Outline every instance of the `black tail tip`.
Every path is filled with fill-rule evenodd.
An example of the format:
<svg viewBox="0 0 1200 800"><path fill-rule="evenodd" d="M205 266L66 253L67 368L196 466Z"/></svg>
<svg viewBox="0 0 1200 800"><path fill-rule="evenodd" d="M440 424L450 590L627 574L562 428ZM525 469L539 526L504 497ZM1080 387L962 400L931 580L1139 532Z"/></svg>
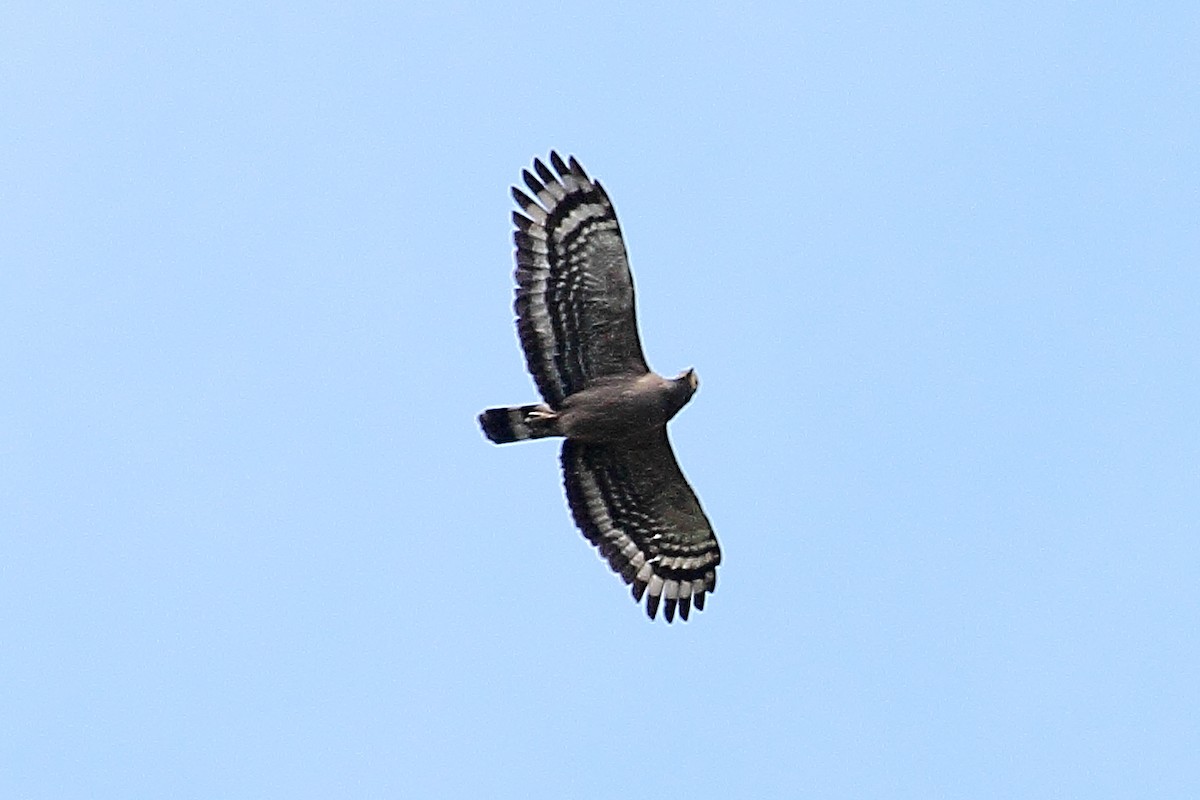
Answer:
<svg viewBox="0 0 1200 800"><path fill-rule="evenodd" d="M505 408L495 408L485 410L478 415L478 421L485 436L494 443L499 444L509 443L517 440L517 436L513 430L509 410Z"/></svg>

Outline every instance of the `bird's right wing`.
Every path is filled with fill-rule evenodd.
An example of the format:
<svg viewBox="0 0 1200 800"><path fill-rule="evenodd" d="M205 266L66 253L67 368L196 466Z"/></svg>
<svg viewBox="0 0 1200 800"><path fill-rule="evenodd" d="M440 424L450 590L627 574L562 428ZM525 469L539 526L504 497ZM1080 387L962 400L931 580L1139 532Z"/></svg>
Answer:
<svg viewBox="0 0 1200 800"><path fill-rule="evenodd" d="M518 331L528 368L545 400L555 409L571 394L585 388L598 378L616 375L639 375L648 372L636 325L633 284L624 243L613 206L600 183L592 181L573 157L566 163L553 151L549 157L556 174L537 158L533 164L537 177L527 170L522 175L533 197L514 187L513 195L522 212L513 212L517 287L515 303Z"/></svg>

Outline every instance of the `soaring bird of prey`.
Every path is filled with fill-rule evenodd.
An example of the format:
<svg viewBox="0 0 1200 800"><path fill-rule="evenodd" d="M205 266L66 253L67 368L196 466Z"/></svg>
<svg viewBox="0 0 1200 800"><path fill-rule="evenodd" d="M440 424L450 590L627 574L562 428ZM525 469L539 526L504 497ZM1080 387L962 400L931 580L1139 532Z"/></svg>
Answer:
<svg viewBox="0 0 1200 800"><path fill-rule="evenodd" d="M572 157L565 161L554 151L548 157L553 170L539 159L521 175L530 193L514 187L512 193L520 210L513 212L516 268L516 325L526 362L544 403L487 409L478 416L484 434L497 444L554 436L564 437L561 459L565 491L576 525L631 589L637 603L645 596L647 613L653 620L662 602L665 620L687 619L691 608L704 609L706 594L714 591L721 552L709 520L679 468L665 426L693 396L699 384L693 369L667 379L649 370L637 331L632 277L618 221L607 193Z"/></svg>

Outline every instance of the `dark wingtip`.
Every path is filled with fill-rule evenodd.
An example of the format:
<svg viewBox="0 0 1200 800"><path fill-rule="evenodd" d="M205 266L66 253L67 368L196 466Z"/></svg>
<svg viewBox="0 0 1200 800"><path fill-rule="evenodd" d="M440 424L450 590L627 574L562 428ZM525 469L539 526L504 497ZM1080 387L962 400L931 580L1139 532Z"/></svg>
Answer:
<svg viewBox="0 0 1200 800"><path fill-rule="evenodd" d="M513 232L514 244L521 250L534 250L536 247L536 240L519 227Z"/></svg>
<svg viewBox="0 0 1200 800"><path fill-rule="evenodd" d="M584 179L582 180L590 181L590 179L585 171L573 155L571 156L568 162L572 170L576 175L578 177Z"/></svg>
<svg viewBox="0 0 1200 800"><path fill-rule="evenodd" d="M677 599L672 598L668 598L665 603L664 610L664 615L666 622L670 623L674 620L677 603Z"/></svg>
<svg viewBox="0 0 1200 800"><path fill-rule="evenodd" d="M543 183L549 183L554 182L557 180L548 167L539 159L535 159L534 163L534 167L538 175L541 179Z"/></svg>
<svg viewBox="0 0 1200 800"><path fill-rule="evenodd" d="M535 224L533 221L518 211L512 211L512 219L515 226L523 232L527 233Z"/></svg>
<svg viewBox="0 0 1200 800"><path fill-rule="evenodd" d="M528 208L532 206L538 206L537 202L519 188L514 186L512 189L512 195L514 200L523 208Z"/></svg>
<svg viewBox="0 0 1200 800"><path fill-rule="evenodd" d="M551 151L550 156L551 164L560 176L570 174L571 171L556 151Z"/></svg>
<svg viewBox="0 0 1200 800"><path fill-rule="evenodd" d="M595 188L595 189L604 200L605 201L611 203L611 201L606 192L604 188L599 181L594 181L590 181Z"/></svg>
<svg viewBox="0 0 1200 800"><path fill-rule="evenodd" d="M544 184L540 183L527 169L522 171L522 178L530 190L536 195L541 193L545 189Z"/></svg>
<svg viewBox="0 0 1200 800"><path fill-rule="evenodd" d="M634 579L631 588L632 595L636 602L640 603L647 587L647 582L640 580ZM567 443L571 442L568 438Z"/></svg>

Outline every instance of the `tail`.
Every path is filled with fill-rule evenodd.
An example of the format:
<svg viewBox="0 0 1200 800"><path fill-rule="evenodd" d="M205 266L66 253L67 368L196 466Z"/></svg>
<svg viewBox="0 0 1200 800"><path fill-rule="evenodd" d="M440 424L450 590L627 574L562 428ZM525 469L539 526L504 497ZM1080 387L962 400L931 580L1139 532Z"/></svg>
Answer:
<svg viewBox="0 0 1200 800"><path fill-rule="evenodd" d="M483 431L487 438L497 444L501 444L558 435L557 420L553 411L543 403L522 406L493 408L483 411L478 418Z"/></svg>

